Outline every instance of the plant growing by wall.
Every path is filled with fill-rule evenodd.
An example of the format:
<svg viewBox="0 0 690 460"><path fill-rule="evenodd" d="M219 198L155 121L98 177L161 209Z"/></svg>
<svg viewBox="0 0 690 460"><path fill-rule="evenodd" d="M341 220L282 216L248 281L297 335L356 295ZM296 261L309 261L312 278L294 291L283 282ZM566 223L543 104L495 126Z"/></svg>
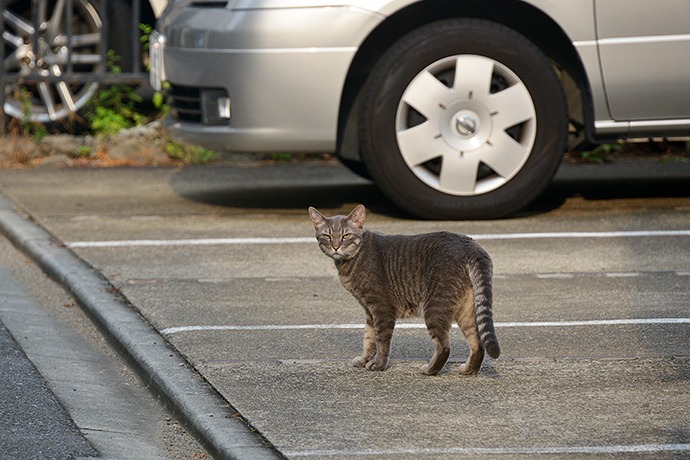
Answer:
<svg viewBox="0 0 690 460"><path fill-rule="evenodd" d="M111 135L121 130L142 124L147 120L146 116L140 112L138 106L143 102L143 98L138 94L132 86L124 84L114 84L100 90L92 100L88 111L85 117L89 124L89 128L92 133L99 136ZM109 71L115 74L121 73L121 69L118 63L120 58L110 49L107 54L108 67Z"/></svg>

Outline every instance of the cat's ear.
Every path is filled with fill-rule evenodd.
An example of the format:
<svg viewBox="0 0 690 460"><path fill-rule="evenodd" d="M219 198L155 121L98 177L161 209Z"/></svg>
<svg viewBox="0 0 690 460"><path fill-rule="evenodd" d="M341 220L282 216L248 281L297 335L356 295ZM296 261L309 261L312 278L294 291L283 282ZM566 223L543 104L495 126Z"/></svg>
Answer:
<svg viewBox="0 0 690 460"><path fill-rule="evenodd" d="M366 215L366 211L364 205L358 204L348 216L348 220L354 223L356 227L362 229Z"/></svg>
<svg viewBox="0 0 690 460"><path fill-rule="evenodd" d="M308 210L309 213L311 218L314 225L317 229L325 224L325 218L318 210L313 207L309 207Z"/></svg>

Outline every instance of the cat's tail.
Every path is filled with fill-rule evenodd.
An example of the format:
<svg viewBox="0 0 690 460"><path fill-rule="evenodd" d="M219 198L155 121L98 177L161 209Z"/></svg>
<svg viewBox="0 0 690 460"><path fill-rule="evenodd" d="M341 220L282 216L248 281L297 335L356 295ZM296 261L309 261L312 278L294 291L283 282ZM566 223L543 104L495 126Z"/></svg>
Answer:
<svg viewBox="0 0 690 460"><path fill-rule="evenodd" d="M469 265L469 276L473 286L476 321L481 344L490 357L495 359L499 357L500 353L500 348L496 334L493 321L492 302L492 283L493 265L490 257L484 250L480 248L480 253L477 257L473 259Z"/></svg>

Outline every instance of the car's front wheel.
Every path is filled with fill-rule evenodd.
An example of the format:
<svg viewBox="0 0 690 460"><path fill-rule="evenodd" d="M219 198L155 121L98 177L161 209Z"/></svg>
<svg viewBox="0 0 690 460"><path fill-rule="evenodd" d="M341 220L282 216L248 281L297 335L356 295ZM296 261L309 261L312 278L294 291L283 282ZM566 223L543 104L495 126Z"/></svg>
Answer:
<svg viewBox="0 0 690 460"><path fill-rule="evenodd" d="M565 149L568 122L565 98L560 81L549 61L534 44L518 33L501 25L483 20L457 19L429 24L410 33L394 44L377 62L366 84L360 120L360 132L362 159L380 189L399 206L418 217L440 219L489 218L505 216L525 206L545 188L555 172Z"/></svg>

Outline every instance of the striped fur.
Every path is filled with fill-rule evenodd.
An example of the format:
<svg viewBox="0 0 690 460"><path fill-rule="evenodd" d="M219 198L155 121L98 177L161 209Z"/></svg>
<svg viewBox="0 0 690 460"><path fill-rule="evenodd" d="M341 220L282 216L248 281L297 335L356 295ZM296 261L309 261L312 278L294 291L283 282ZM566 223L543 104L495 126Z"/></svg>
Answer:
<svg viewBox="0 0 690 460"><path fill-rule="evenodd" d="M479 371L485 352L493 358L498 358L500 350L493 324L492 303L492 264L490 256L473 240L467 236L444 232L415 235L382 235L364 229L365 208L359 204L348 216L325 217L314 208L309 209L319 246L324 253L335 261L342 285L363 305L365 313L365 334L362 354L353 360L353 365L371 370L382 370L387 367L392 333L397 319L412 316L422 316L435 347L434 356L421 369L424 374L436 374L442 370L450 354L450 334L452 322L457 322L470 347L470 356L460 368L462 374L475 374Z"/></svg>

